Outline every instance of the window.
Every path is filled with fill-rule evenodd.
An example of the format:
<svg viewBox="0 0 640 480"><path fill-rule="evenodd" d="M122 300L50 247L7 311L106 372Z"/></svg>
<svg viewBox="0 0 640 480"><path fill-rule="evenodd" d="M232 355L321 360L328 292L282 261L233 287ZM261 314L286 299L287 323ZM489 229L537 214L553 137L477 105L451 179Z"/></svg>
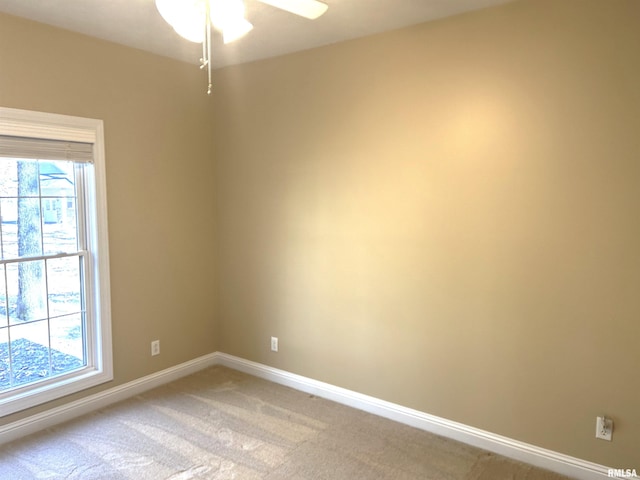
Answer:
<svg viewBox="0 0 640 480"><path fill-rule="evenodd" d="M11 109L0 108L0 417L111 380L112 368L106 201L102 121Z"/></svg>

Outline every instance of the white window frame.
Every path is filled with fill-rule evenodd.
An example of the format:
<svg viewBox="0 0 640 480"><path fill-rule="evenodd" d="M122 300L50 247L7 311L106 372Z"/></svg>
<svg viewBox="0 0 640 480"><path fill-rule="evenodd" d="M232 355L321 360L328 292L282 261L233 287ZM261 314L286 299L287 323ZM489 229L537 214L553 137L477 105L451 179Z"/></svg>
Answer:
<svg viewBox="0 0 640 480"><path fill-rule="evenodd" d="M74 374L55 377L48 381L19 388L0 399L0 418L8 415L113 380L109 262L107 216L106 179L104 147L104 128L101 120L0 107L0 135L89 143L93 144L94 162L84 169L87 245L88 252L86 292L87 322L87 353L92 352L91 358L87 358L87 367Z"/></svg>

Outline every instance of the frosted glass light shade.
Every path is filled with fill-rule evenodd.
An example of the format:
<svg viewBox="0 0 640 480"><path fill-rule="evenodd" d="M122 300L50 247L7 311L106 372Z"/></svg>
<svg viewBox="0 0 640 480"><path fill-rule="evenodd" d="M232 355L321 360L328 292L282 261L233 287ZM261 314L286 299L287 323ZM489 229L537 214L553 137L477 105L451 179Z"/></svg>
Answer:
<svg viewBox="0 0 640 480"><path fill-rule="evenodd" d="M245 8L242 0L155 0L157 9L166 22L167 21L179 35L188 40L197 43L202 43L205 39L205 31L207 6L206 2L209 1L209 9L212 26L223 33L224 44L229 43L241 37L253 29L253 25L245 19Z"/></svg>
<svg viewBox="0 0 640 480"><path fill-rule="evenodd" d="M210 17L214 28L223 31L230 27L231 29L234 24L242 23L243 19L246 23L245 16L245 8L242 0L209 0L210 4Z"/></svg>
<svg viewBox="0 0 640 480"><path fill-rule="evenodd" d="M161 15L173 28L179 35L188 40L197 43L203 43L205 34L206 6L204 0L155 0L156 7Z"/></svg>

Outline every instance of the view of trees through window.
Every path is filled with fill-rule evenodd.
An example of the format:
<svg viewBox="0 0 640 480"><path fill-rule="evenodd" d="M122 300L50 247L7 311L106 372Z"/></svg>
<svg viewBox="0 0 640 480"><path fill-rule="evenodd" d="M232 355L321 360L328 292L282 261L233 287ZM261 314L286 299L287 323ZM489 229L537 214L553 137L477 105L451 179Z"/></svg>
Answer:
<svg viewBox="0 0 640 480"><path fill-rule="evenodd" d="M79 369L86 365L85 332L84 279L83 268L86 254L82 229L78 224L81 195L78 195L76 177L81 171L82 166L66 161L50 161L0 158L0 393L38 382Z"/></svg>

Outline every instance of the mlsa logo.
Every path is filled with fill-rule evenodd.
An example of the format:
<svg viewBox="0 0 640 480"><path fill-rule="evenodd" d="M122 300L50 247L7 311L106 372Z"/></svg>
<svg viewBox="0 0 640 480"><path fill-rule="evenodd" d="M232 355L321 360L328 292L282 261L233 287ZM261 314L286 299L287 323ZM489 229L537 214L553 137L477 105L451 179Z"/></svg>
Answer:
<svg viewBox="0 0 640 480"><path fill-rule="evenodd" d="M636 469L609 469L608 471L608 475L609 477L620 478L638 478L638 475Z"/></svg>

